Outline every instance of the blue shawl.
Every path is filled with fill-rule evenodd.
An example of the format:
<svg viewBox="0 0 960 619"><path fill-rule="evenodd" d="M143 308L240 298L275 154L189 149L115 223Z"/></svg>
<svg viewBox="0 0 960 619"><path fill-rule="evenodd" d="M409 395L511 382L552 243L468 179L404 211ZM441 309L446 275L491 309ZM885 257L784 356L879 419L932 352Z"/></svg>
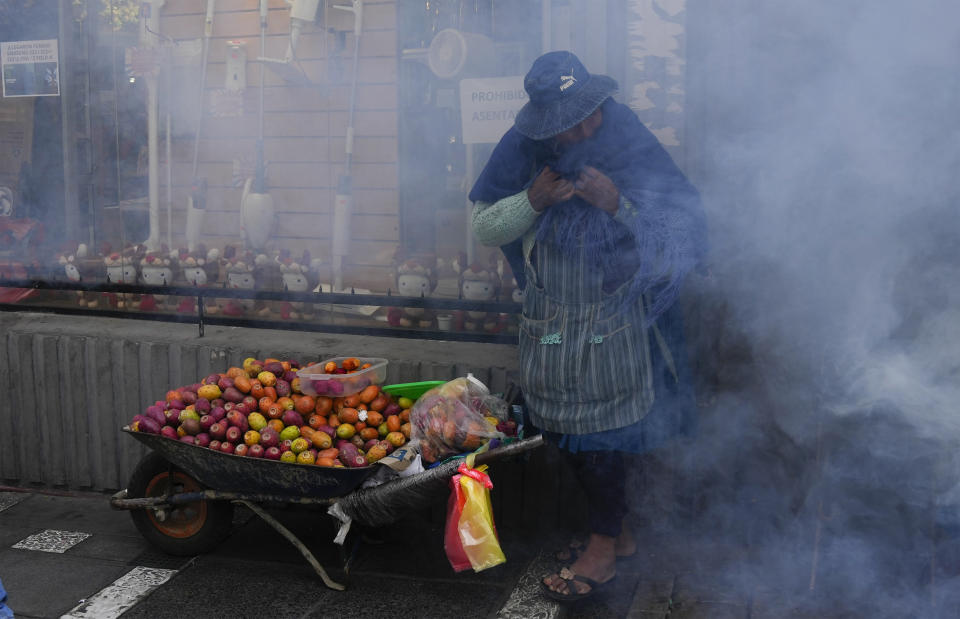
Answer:
<svg viewBox="0 0 960 619"><path fill-rule="evenodd" d="M589 140L558 149L552 139L535 141L510 128L499 142L469 195L471 201L495 202L528 188L533 179L545 165L574 182L585 165L595 167L610 178L624 197L635 207L622 223L577 196L548 208L538 217L536 236L538 242L554 243L571 256L583 244L587 256L596 256L596 266L604 271L604 289L630 282L622 300L631 305L646 296L648 325L672 305L678 296L683 279L704 257L707 247L705 218L698 193L656 138L640 121L630 108L609 98L602 105L603 123ZM525 286L521 238L502 247L521 289Z"/></svg>

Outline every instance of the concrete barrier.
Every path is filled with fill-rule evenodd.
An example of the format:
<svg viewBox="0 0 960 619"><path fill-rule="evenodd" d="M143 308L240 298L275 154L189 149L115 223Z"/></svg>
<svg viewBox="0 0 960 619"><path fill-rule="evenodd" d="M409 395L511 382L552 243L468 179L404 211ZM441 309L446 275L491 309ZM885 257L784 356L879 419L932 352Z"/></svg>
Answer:
<svg viewBox="0 0 960 619"><path fill-rule="evenodd" d="M93 490L121 489L146 449L119 431L130 419L173 387L199 381L203 376L240 364L245 357L297 358L303 362L344 355L385 357L389 360L387 383L450 379L471 372L496 392L504 391L518 364L514 345L468 343L208 326L200 339L195 325L81 316L62 316L26 312L0 314L0 478L4 483Z"/></svg>

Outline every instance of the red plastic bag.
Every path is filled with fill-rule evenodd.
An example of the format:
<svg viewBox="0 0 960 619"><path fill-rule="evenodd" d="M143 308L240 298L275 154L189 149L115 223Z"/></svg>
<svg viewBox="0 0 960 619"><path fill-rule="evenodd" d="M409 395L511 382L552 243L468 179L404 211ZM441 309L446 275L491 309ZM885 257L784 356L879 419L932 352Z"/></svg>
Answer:
<svg viewBox="0 0 960 619"><path fill-rule="evenodd" d="M460 482L461 475L453 475L450 481L451 491L448 501L444 545L447 556L454 571L459 572L472 567L470 561L465 552L459 535L458 528L461 515L466 498L462 490Z"/></svg>
<svg viewBox="0 0 960 619"><path fill-rule="evenodd" d="M500 547L493 519L490 491L493 485L483 466L478 469L471 468L465 463L461 463L459 469L460 473L451 479L451 495L448 505L448 515L445 533L445 548L453 569L458 572L472 567L476 573L507 561Z"/></svg>

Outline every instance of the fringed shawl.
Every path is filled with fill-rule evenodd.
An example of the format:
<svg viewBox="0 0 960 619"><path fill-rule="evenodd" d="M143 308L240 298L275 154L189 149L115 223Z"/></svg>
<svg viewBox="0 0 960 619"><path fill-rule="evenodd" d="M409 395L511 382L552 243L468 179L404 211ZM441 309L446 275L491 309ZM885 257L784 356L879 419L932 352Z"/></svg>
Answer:
<svg viewBox="0 0 960 619"><path fill-rule="evenodd" d="M602 105L603 123L591 138L559 150L552 140L533 141L511 128L499 142L469 195L471 201L495 202L529 187L534 177L546 166L574 182L585 166L595 167L609 177L633 207L626 216L615 219L577 196L565 202L548 207L537 220L537 242L555 243L566 252L574 253L582 244L588 256L596 256L598 268L603 270L605 282L629 283L623 298L625 303L634 303L647 296L647 320L650 324L676 301L684 277L703 259L707 248L705 219L698 192L688 181L656 138L628 107L609 98ZM520 286L524 286L521 238L503 248Z"/></svg>

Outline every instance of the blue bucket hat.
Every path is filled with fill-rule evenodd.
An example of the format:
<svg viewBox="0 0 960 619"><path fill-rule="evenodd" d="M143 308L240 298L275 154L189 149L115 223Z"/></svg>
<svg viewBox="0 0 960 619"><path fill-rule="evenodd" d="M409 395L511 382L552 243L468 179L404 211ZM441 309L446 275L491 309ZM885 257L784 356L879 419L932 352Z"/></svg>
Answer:
<svg viewBox="0 0 960 619"><path fill-rule="evenodd" d="M617 91L618 87L616 80L604 75L591 75L577 57L569 51L556 51L546 53L535 60L524 80L524 87L530 99L521 109L515 119L515 126L518 132L531 139L540 140L554 136L575 126L591 115L606 99Z"/></svg>

